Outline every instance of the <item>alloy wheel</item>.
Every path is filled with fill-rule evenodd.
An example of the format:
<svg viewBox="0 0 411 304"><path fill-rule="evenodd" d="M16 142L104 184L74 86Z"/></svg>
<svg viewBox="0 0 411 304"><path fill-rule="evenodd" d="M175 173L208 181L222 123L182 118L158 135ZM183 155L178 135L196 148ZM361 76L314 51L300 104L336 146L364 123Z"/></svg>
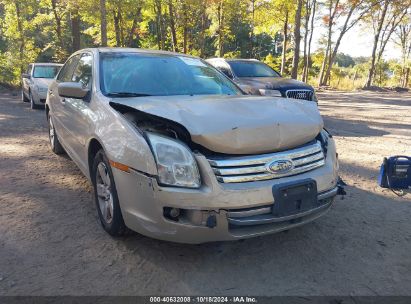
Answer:
<svg viewBox="0 0 411 304"><path fill-rule="evenodd" d="M35 106L32 94L30 91L29 96L31 108L32 109L36 108L35 107Z"/></svg>
<svg viewBox="0 0 411 304"><path fill-rule="evenodd" d="M51 116L49 116L49 136L50 144L52 148L53 150L54 148L55 131Z"/></svg>
<svg viewBox="0 0 411 304"><path fill-rule="evenodd" d="M111 183L110 178L107 167L104 162L100 162L97 167L96 174L96 189L98 202L102 217L107 224L111 223L113 219L113 211L114 207L113 196L111 190Z"/></svg>

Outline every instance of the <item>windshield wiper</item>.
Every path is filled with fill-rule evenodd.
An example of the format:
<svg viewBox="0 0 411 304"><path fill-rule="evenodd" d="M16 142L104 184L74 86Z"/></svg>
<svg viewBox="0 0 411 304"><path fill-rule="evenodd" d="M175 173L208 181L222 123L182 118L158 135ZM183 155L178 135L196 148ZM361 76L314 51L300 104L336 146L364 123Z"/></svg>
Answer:
<svg viewBox="0 0 411 304"><path fill-rule="evenodd" d="M113 97L137 97L152 96L149 94L142 93L124 92L111 92L106 94L108 95L106 96Z"/></svg>

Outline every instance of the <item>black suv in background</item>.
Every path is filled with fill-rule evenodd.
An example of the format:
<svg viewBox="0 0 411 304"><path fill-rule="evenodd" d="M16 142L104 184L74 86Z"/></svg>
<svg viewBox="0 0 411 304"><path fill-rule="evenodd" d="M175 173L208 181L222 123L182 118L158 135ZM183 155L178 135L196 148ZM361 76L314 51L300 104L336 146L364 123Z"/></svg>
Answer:
<svg viewBox="0 0 411 304"><path fill-rule="evenodd" d="M290 98L308 100L318 102L313 87L303 82L292 79L283 78L279 73L266 64L254 59L234 59L213 58L205 60L209 63L222 72L231 79L244 90L247 94Z"/></svg>

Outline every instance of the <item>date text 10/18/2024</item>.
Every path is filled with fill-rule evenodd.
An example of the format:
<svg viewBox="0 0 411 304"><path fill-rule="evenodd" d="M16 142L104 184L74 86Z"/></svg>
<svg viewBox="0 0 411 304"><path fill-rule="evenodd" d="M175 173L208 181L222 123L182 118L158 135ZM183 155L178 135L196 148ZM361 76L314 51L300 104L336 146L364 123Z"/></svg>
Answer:
<svg viewBox="0 0 411 304"><path fill-rule="evenodd" d="M157 297L153 296L155 297L150 297L150 303L257 303L257 299L255 297L243 296L236 296L228 297L222 296L218 297L208 296L200 296L196 297L184 296L181 297L177 296L173 296L167 297L161 296Z"/></svg>

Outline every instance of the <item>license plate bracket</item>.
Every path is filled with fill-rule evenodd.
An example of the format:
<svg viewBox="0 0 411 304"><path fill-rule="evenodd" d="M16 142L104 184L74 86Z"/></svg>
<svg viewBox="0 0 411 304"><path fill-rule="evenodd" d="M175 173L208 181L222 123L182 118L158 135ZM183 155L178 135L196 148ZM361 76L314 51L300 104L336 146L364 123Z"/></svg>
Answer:
<svg viewBox="0 0 411 304"><path fill-rule="evenodd" d="M318 205L318 200L317 185L315 180L311 179L305 179L300 181L296 182L285 183L273 186L272 190L274 198L274 204L272 210L273 215L278 216L284 216L291 215L306 211L312 209Z"/></svg>

